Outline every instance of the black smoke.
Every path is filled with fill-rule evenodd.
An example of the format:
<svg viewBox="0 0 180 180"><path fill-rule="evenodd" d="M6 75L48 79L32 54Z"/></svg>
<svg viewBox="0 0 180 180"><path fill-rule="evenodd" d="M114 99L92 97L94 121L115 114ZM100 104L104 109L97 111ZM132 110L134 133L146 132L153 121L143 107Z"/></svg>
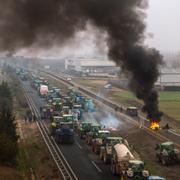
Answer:
<svg viewBox="0 0 180 180"><path fill-rule="evenodd" d="M149 118L160 119L161 114L158 109L158 93L154 90L154 86L159 74L158 67L162 62L162 57L157 50L146 47L144 44L145 35L144 34L146 26L145 21L146 16L145 11L148 6L148 0L0 0L0 51L11 51L13 52L21 48L29 47L35 44L37 46L47 48L55 44L61 45L65 42L72 38L77 31L85 29L88 22L90 23L108 34L107 42L109 50L108 54L110 59L113 59L117 64L122 66L131 73L132 77L130 87L137 97L145 102L144 111L147 112Z"/></svg>

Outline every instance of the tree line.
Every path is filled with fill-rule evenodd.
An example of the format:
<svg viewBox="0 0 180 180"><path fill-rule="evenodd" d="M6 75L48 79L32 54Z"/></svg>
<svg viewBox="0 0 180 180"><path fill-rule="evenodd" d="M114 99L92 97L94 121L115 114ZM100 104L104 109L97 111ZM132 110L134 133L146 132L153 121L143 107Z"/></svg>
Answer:
<svg viewBox="0 0 180 180"><path fill-rule="evenodd" d="M17 145L18 137L16 132L16 128L15 117L13 114L13 100L10 89L7 83L8 82L2 82L0 85L0 163L3 164L10 165L14 165L16 162L16 158L18 151L18 143Z"/></svg>

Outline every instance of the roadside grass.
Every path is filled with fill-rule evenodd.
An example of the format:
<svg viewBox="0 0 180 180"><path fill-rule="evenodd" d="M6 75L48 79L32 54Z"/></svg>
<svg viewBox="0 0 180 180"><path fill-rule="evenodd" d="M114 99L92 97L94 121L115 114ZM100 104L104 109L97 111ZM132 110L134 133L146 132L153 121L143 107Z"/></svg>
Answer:
<svg viewBox="0 0 180 180"><path fill-rule="evenodd" d="M74 83L75 82L85 87L90 90L98 93L99 91L103 86L97 83L96 80L82 79L74 79ZM105 82L104 85L106 84Z"/></svg>
<svg viewBox="0 0 180 180"><path fill-rule="evenodd" d="M8 167L0 166L0 179L3 180L24 180L24 179L19 172L12 168Z"/></svg>

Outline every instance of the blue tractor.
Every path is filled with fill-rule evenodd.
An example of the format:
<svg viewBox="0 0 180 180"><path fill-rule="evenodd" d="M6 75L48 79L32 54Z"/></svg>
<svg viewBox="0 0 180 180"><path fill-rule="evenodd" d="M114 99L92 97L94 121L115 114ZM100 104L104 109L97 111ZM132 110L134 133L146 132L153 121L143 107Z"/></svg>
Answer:
<svg viewBox="0 0 180 180"><path fill-rule="evenodd" d="M60 125L60 127L56 130L55 135L55 140L56 142L61 144L64 143L73 144L74 142L74 127L73 122L61 122Z"/></svg>
<svg viewBox="0 0 180 180"><path fill-rule="evenodd" d="M87 112L95 112L95 105L92 99L86 99L84 103L84 110Z"/></svg>
<svg viewBox="0 0 180 180"><path fill-rule="evenodd" d="M62 119L59 123L59 127L56 129L55 134L55 139L57 143L64 143L73 144L74 142L74 138L75 130L74 132L75 127L74 116L72 115L63 115Z"/></svg>

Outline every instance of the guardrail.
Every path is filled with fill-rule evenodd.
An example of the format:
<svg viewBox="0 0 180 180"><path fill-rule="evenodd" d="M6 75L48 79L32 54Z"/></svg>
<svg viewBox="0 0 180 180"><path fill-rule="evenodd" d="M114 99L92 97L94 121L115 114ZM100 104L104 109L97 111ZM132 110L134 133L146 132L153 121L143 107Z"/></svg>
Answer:
<svg viewBox="0 0 180 180"><path fill-rule="evenodd" d="M36 123L42 137L54 161L57 166L57 167L61 174L63 179L66 180L78 180L77 176L75 174L70 166L66 160L63 154L56 143L54 139L50 136L49 131L44 122L40 120L40 115L39 111L35 105L32 99L26 92L26 90L24 90L25 92L25 97L29 106L29 107L31 111L35 116L37 119Z"/></svg>

